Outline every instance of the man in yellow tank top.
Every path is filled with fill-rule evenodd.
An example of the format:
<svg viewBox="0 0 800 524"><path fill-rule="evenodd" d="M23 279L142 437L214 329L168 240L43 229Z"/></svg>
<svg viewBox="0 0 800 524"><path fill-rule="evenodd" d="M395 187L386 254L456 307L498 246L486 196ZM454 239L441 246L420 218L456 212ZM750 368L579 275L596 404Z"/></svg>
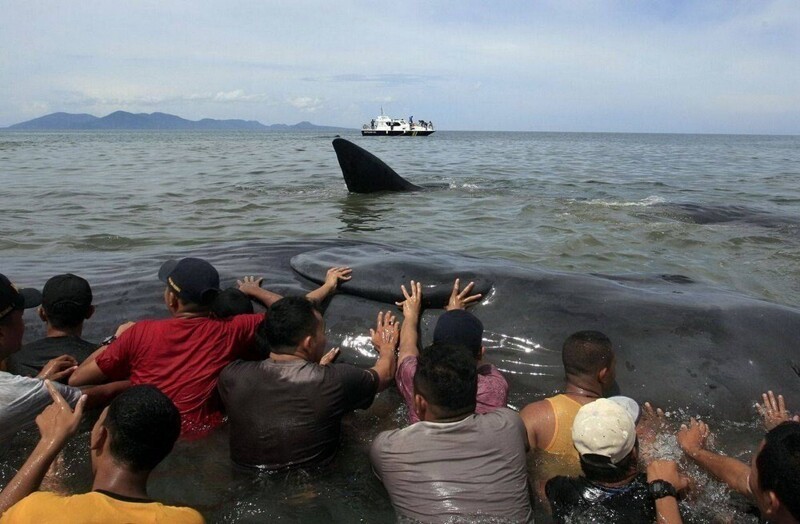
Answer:
<svg viewBox="0 0 800 524"><path fill-rule="evenodd" d="M563 393L528 405L519 413L526 426L529 444L535 455L535 487L540 499L545 501L543 487L547 480L557 475L576 476L581 474L579 455L572 442L572 425L578 410L584 405L609 394L615 385L615 368L616 360L610 339L599 331L580 331L569 336L563 345L562 354L566 383Z"/></svg>

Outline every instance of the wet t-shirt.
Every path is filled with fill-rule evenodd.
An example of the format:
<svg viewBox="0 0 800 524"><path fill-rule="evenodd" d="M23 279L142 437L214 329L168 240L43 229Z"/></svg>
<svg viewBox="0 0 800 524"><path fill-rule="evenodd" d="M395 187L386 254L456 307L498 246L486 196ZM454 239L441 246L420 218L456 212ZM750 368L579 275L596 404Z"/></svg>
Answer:
<svg viewBox="0 0 800 524"><path fill-rule="evenodd" d="M382 432L375 439L370 450L370 459L373 469L384 485L399 517L428 523L481 522L526 523L532 521L532 517L526 460L527 434L524 424L517 413L507 408L500 408L490 413L471 415L460 421L446 423L422 421L402 429Z"/></svg>
<svg viewBox="0 0 800 524"><path fill-rule="evenodd" d="M654 501L648 490L646 474L642 473L633 479L629 484L611 488L590 482L584 477L572 477L558 476L551 479L546 485L546 493L552 509L554 519L556 523L604 523L635 524L654 522L656 517Z"/></svg>
<svg viewBox="0 0 800 524"><path fill-rule="evenodd" d="M342 416L356 409L365 409L370 406L377 391L378 375L372 370L366 370L347 364L320 365L302 360L279 362L269 359L259 362L236 361L225 368L220 376L219 390L229 418L231 459L237 464L271 470L324 464L334 456L339 444Z"/></svg>
<svg viewBox="0 0 800 524"><path fill-rule="evenodd" d="M201 436L224 421L216 388L219 374L226 365L239 358L253 358L256 327L264 318L264 314L244 314L225 319L215 319L203 317L140 321L128 329L96 358L97 367L112 381L129 379L133 385L148 384L156 386L173 401L181 415L182 435L193 437Z"/></svg>
<svg viewBox="0 0 800 524"><path fill-rule="evenodd" d="M506 407L508 399L508 391L509 387L507 381L494 365L486 363L478 367L478 385L476 397L476 413L488 413L500 407ZM395 374L396 386L403 397L408 408L409 418L409 423L413 424L419 421L414 405L413 379L417 369L418 357L406 357L398 366Z"/></svg>
<svg viewBox="0 0 800 524"><path fill-rule="evenodd" d="M19 431L27 427L33 426L36 418L53 401L44 381L39 379L19 376L0 371L0 442L5 448L5 443ZM82 394L80 389L57 383L53 384L59 392L71 406L75 405Z"/></svg>
<svg viewBox="0 0 800 524"><path fill-rule="evenodd" d="M49 337L37 340L24 345L19 351L11 355L7 360L8 370L11 373L24 376L35 377L51 359L64 355L69 355L73 357L80 363L90 356L98 347L97 343L90 342L76 336L63 336L61 337Z"/></svg>

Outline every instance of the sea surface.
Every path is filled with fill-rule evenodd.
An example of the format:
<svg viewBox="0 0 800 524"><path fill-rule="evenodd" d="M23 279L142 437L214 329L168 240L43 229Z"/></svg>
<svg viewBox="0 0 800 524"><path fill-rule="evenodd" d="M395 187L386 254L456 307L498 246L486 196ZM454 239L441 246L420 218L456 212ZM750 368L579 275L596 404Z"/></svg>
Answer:
<svg viewBox="0 0 800 524"><path fill-rule="evenodd" d="M545 269L604 274L676 274L752 297L796 307L800 278L800 136L455 132L439 131L428 137L361 137L355 132L341 135L366 148L415 184L446 183L450 188L411 193L348 194L332 146L333 134L232 132L114 132L22 133L0 132L1 271L23 284L40 287L51 274L70 271L111 282L125 280L109 268L128 259L160 258L267 241L343 239L427 248L508 260ZM317 475L303 472L253 479L230 470L224 433L205 443L184 443L154 480L154 496L198 505L210 521L245 522L385 521L393 516L385 494L370 474L362 455L384 412L397 419L395 398L384 396L369 415L352 417L347 424L349 439L334 469ZM75 489L88 489L85 457L66 464L64 484ZM13 455L2 464L4 480L17 464ZM28 312L29 340L42 332ZM735 520L748 518L734 510Z"/></svg>
<svg viewBox="0 0 800 524"><path fill-rule="evenodd" d="M0 133L0 189L4 218L0 223L0 245L4 260L55 262L67 254L155 252L236 241L344 238L439 249L509 259L557 270L610 273L645 272L677 273L782 304L796 304L800 278L800 136L442 132L424 138L343 136L368 149L413 183L447 182L451 189L401 194L354 195L347 192L331 143L334 136L309 133L226 133L140 132Z"/></svg>

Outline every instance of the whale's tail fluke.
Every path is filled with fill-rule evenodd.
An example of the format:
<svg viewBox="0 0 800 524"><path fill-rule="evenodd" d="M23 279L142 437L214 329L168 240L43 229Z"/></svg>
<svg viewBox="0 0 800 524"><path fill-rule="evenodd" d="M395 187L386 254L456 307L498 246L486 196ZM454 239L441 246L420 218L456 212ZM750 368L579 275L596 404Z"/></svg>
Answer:
<svg viewBox="0 0 800 524"><path fill-rule="evenodd" d="M371 153L347 140L340 138L334 138L333 144L348 190L354 193L370 193L380 191L415 191L423 189L422 187L412 184L400 176L380 159Z"/></svg>

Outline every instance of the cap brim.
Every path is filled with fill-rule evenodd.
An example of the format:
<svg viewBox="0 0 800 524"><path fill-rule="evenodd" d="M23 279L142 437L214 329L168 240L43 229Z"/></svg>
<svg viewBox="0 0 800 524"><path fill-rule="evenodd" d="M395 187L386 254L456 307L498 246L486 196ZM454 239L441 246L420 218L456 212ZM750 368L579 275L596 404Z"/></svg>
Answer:
<svg viewBox="0 0 800 524"><path fill-rule="evenodd" d="M163 263L158 273L158 279L165 283L168 283L168 277L173 271L177 265L179 261L174 259L171 259Z"/></svg>
<svg viewBox="0 0 800 524"><path fill-rule="evenodd" d="M40 305L42 301L42 294L37 290L33 288L23 288L18 290L19 296L22 298L21 303L16 307L24 309L32 308Z"/></svg>
<svg viewBox="0 0 800 524"><path fill-rule="evenodd" d="M640 414L640 408L637 402L633 399L629 397L623 396L615 396L607 398L624 408L631 418L633 420L634 424L638 423L639 418Z"/></svg>

